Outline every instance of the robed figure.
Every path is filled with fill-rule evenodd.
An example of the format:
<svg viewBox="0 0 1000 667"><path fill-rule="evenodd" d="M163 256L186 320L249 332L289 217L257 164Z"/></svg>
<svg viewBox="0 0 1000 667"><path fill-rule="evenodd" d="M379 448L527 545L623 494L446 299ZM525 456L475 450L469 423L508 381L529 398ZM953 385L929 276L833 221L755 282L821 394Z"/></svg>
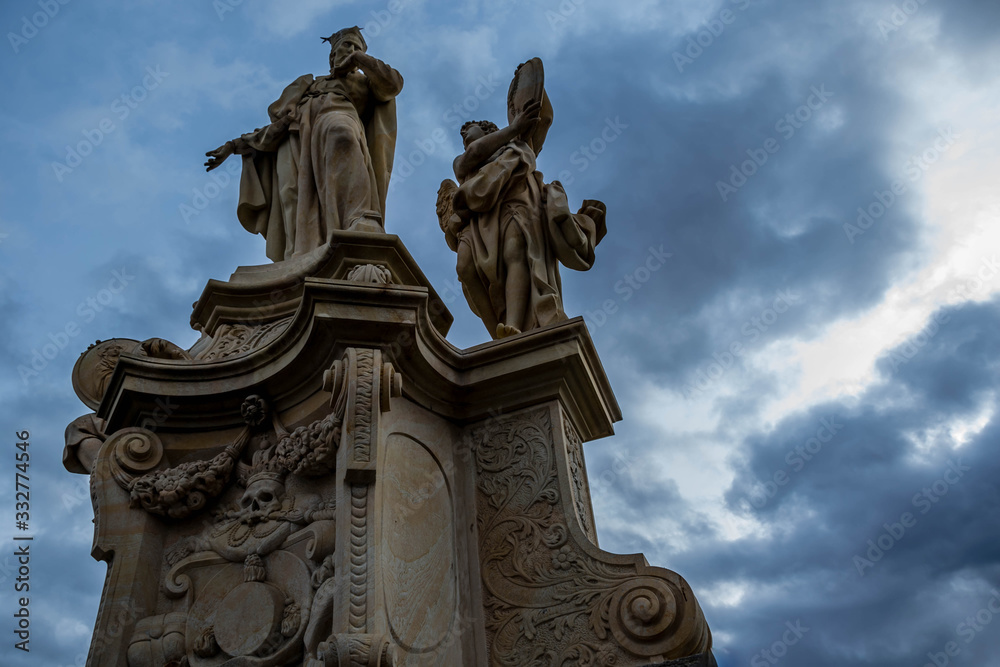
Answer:
<svg viewBox="0 0 1000 667"><path fill-rule="evenodd" d="M403 79L397 70L366 53L367 47L358 27L344 29L323 40L331 44L329 76L303 75L287 86L279 99L267 108L272 123L231 141L208 154L207 169L212 170L234 153L244 157L237 213L239 221L249 231L265 236L267 257L279 262L310 252L328 243L333 230L383 232L385 205L396 140L395 98L402 89Z"/></svg>
<svg viewBox="0 0 1000 667"><path fill-rule="evenodd" d="M458 184L447 178L439 188L437 213L449 247L457 253L457 270L467 301L494 338L502 338L567 319L562 303L559 263L576 270L589 270L595 261L595 248L606 233L604 203L585 199L578 213L571 212L565 190L558 180L546 185L535 161L552 121L552 107L544 90L542 62L537 57L518 67L508 95L508 127L500 129L490 121L467 122L461 130L465 151L453 163Z"/></svg>

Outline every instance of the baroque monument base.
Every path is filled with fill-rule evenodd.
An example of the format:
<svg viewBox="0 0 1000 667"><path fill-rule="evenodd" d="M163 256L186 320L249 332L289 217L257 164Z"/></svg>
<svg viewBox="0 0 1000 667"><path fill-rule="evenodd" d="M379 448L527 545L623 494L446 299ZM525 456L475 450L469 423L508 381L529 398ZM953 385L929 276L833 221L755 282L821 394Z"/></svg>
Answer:
<svg viewBox="0 0 1000 667"><path fill-rule="evenodd" d="M581 317L461 351L444 339L452 318L397 236L338 231L332 242L299 261L239 269L228 282L210 281L191 316L204 338L185 352L165 342L108 341L85 352L74 371L74 387L96 413L77 420L67 433L67 467L90 467L95 514L94 557L109 564L88 664L95 667L340 666L713 665L709 627L688 584L676 573L649 565L642 555L613 555L598 548L582 443L609 435L621 413Z"/></svg>

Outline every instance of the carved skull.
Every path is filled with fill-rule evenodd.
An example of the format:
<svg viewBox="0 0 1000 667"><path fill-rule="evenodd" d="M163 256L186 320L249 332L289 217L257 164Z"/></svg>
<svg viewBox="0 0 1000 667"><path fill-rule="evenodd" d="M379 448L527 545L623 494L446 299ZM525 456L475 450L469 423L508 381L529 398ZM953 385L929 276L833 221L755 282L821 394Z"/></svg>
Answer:
<svg viewBox="0 0 1000 667"><path fill-rule="evenodd" d="M266 478L253 481L248 486L240 501L240 506L246 516L263 520L270 514L280 508L285 491L284 485L278 480Z"/></svg>

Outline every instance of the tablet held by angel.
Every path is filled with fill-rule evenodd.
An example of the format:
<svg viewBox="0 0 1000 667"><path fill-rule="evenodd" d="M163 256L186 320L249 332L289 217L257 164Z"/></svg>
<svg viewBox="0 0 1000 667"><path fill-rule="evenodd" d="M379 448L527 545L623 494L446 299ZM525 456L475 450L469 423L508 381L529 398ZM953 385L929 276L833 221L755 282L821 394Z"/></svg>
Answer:
<svg viewBox="0 0 1000 667"><path fill-rule="evenodd" d="M535 164L554 115L544 88L542 60L534 58L518 66L508 92L508 126L502 129L489 121L470 121L460 128L465 151L453 161L457 183L447 178L438 191L437 214L449 247L457 253L457 272L469 305L496 340L568 319L562 304L559 264L575 270L589 270L594 264L596 247L606 233L606 206L598 200L585 200L578 212L572 212L561 182L545 183Z"/></svg>

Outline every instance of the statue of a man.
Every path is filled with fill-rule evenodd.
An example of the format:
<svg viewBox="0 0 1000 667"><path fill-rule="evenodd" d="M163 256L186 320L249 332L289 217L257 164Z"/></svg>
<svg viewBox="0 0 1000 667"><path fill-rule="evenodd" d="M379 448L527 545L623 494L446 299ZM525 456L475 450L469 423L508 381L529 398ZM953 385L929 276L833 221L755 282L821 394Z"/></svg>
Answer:
<svg viewBox="0 0 1000 667"><path fill-rule="evenodd" d="M589 270L595 259L595 248L605 234L605 205L598 200L585 200L579 212L571 213L563 186L557 180L546 185L535 161L552 120L552 107L544 91L541 60L535 58L518 67L508 97L508 126L502 130L490 121L467 122L461 130L465 151L453 163L458 184L447 178L439 188L437 213L449 247L458 253L457 271L470 307L481 318L491 335L498 339L567 319L562 304L558 263L576 270Z"/></svg>
<svg viewBox="0 0 1000 667"><path fill-rule="evenodd" d="M396 139L395 99L404 84L399 72L370 55L358 27L338 31L324 40L330 43L330 75L317 77L307 74L296 79L268 109L271 123L207 153L206 169L213 170L233 153L244 156L237 216L247 230L265 236L267 257L277 262L310 252L328 243L332 230L383 232L385 205Z"/></svg>

